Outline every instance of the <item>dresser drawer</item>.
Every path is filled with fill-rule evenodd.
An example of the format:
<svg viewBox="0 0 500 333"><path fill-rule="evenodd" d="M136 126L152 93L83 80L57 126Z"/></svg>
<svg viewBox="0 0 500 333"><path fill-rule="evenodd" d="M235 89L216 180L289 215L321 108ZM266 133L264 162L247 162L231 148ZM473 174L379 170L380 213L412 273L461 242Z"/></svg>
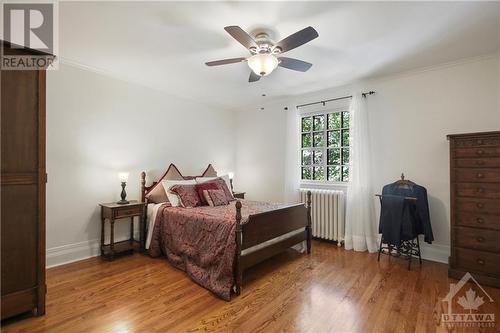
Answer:
<svg viewBox="0 0 500 333"><path fill-rule="evenodd" d="M136 206L119 208L113 211L114 217L115 218L120 218L133 216L142 214L143 210L143 206L139 205Z"/></svg>
<svg viewBox="0 0 500 333"><path fill-rule="evenodd" d="M456 234L455 238L456 242L456 246L463 248L469 248L478 250L482 250L492 252L500 252L500 242L497 240L500 240L500 231L481 229L466 227L456 227L455 230Z"/></svg>
<svg viewBox="0 0 500 333"><path fill-rule="evenodd" d="M459 159L455 159L454 164L455 162L455 167L462 168L500 168L500 158L457 158Z"/></svg>
<svg viewBox="0 0 500 333"><path fill-rule="evenodd" d="M455 217L455 222L457 226L465 226L472 227L493 229L500 230L500 215L493 215L476 213L466 212L456 212Z"/></svg>
<svg viewBox="0 0 500 333"><path fill-rule="evenodd" d="M496 136L498 137L492 137L470 138L457 138L455 141L455 145L458 147L474 147L495 146L500 146L500 137Z"/></svg>
<svg viewBox="0 0 500 333"><path fill-rule="evenodd" d="M455 177L455 182L489 182L487 183L496 182L500 182L500 168L494 169L493 168L489 169L483 168L485 169L469 169L458 168L454 169Z"/></svg>
<svg viewBox="0 0 500 333"><path fill-rule="evenodd" d="M481 198L500 199L500 184L488 183L454 183L455 192L458 197L468 197Z"/></svg>
<svg viewBox="0 0 500 333"><path fill-rule="evenodd" d="M500 275L500 254L468 249L460 248L458 247L453 250L456 256L455 259L455 263L458 267L468 271L482 272L491 275Z"/></svg>
<svg viewBox="0 0 500 333"><path fill-rule="evenodd" d="M495 214L500 214L500 205L498 200L488 199L462 198L456 198L456 209L459 211Z"/></svg>
<svg viewBox="0 0 500 333"><path fill-rule="evenodd" d="M500 156L500 147L477 147L471 148L473 147L469 148L455 148L453 152L453 156L457 158L473 158L496 157Z"/></svg>

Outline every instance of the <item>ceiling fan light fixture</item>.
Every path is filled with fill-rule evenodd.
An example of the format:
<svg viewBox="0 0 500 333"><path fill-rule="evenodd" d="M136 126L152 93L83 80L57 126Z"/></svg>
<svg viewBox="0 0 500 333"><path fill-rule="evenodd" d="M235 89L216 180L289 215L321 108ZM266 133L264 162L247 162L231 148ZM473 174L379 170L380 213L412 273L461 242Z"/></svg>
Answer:
<svg viewBox="0 0 500 333"><path fill-rule="evenodd" d="M247 61L249 66L254 73L260 76L266 76L270 74L277 67L279 63L278 59L272 54L262 53L264 54L257 54L250 57Z"/></svg>

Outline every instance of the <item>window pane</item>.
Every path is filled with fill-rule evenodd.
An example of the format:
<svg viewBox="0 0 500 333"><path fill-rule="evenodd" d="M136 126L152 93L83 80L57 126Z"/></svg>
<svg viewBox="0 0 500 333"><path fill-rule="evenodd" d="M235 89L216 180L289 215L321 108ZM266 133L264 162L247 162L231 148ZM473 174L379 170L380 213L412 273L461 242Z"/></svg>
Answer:
<svg viewBox="0 0 500 333"><path fill-rule="evenodd" d="M348 128L349 126L349 112L342 112L342 127L344 128Z"/></svg>
<svg viewBox="0 0 500 333"><path fill-rule="evenodd" d="M336 113L332 113L328 114L328 129L333 129L340 128L341 126L341 113L337 112Z"/></svg>
<svg viewBox="0 0 500 333"><path fill-rule="evenodd" d="M333 149L328 149L328 165L335 165L335 164L339 165L341 164L340 153L340 148L335 148Z"/></svg>
<svg viewBox="0 0 500 333"><path fill-rule="evenodd" d="M312 154L311 150L302 150L302 165L310 165L312 160Z"/></svg>
<svg viewBox="0 0 500 333"><path fill-rule="evenodd" d="M335 130L333 131L328 131L328 146L333 146L337 147L340 146L340 130Z"/></svg>
<svg viewBox="0 0 500 333"><path fill-rule="evenodd" d="M324 146L323 133L324 132L318 132L313 134L314 138L314 139L313 143L314 147L322 147Z"/></svg>
<svg viewBox="0 0 500 333"><path fill-rule="evenodd" d="M313 167L313 179L316 180L324 180L324 167Z"/></svg>
<svg viewBox="0 0 500 333"><path fill-rule="evenodd" d="M342 130L342 146L349 146L349 130Z"/></svg>
<svg viewBox="0 0 500 333"><path fill-rule="evenodd" d="M302 167L302 179L306 180L310 180L311 178L311 167Z"/></svg>
<svg viewBox="0 0 500 333"><path fill-rule="evenodd" d="M349 164L349 148L343 148L342 151L342 164L346 165Z"/></svg>
<svg viewBox="0 0 500 333"><path fill-rule="evenodd" d="M328 181L341 181L341 167L339 166L330 166L327 168L328 176Z"/></svg>
<svg viewBox="0 0 500 333"><path fill-rule="evenodd" d="M311 117L305 117L303 118L302 119L302 132L307 132L311 131L312 119Z"/></svg>
<svg viewBox="0 0 500 333"><path fill-rule="evenodd" d="M305 134L302 134L302 148L311 147L311 134L309 133Z"/></svg>
<svg viewBox="0 0 500 333"><path fill-rule="evenodd" d="M318 116L313 116L314 122L313 130L316 131L320 131L324 129L324 115L320 115Z"/></svg>
<svg viewBox="0 0 500 333"><path fill-rule="evenodd" d="M323 151L321 150L314 150L313 157L313 164L322 164L323 160Z"/></svg>
<svg viewBox="0 0 500 333"><path fill-rule="evenodd" d="M342 169L342 181L346 182L349 181L349 167L345 166L343 166Z"/></svg>

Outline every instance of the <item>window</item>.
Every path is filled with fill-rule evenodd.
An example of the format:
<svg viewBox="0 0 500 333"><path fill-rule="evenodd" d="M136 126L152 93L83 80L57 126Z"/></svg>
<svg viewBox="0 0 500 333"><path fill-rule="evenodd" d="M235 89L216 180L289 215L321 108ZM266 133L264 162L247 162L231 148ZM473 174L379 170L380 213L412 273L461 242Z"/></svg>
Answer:
<svg viewBox="0 0 500 333"><path fill-rule="evenodd" d="M341 111L309 116L301 117L301 179L303 180L337 182L347 182L349 178L349 112L345 111Z"/></svg>

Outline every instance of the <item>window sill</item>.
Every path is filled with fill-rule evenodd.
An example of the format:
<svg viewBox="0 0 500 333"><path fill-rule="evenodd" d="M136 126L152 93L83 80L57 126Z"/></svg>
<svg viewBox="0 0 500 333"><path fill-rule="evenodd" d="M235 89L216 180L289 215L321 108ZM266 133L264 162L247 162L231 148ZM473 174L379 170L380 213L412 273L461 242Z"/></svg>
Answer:
<svg viewBox="0 0 500 333"><path fill-rule="evenodd" d="M307 188L328 189L334 189L345 190L348 188L349 184L348 182L337 182L315 181L301 181L300 184L300 188Z"/></svg>

